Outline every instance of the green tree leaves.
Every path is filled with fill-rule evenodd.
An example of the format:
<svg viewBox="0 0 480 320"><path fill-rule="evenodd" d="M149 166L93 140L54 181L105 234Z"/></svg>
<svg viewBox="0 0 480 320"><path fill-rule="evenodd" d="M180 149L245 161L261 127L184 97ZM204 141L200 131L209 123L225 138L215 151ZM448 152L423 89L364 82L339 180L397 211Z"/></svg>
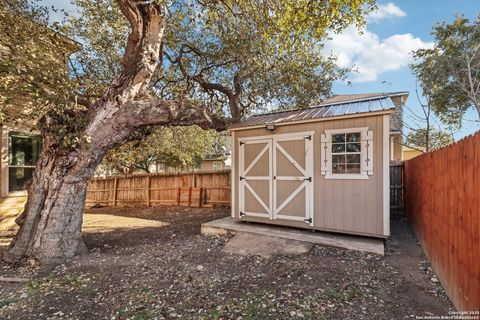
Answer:
<svg viewBox="0 0 480 320"><path fill-rule="evenodd" d="M177 167L179 168L198 165L205 157L208 152L211 152L215 141L219 138L219 134L212 130L204 130L196 126L189 127L168 127L148 128L142 131L137 131L130 137L130 141L119 147L110 151L106 156L102 163L107 168L122 172L132 172L138 169L147 172L150 164L161 163L171 167Z"/></svg>
<svg viewBox="0 0 480 320"><path fill-rule="evenodd" d="M444 22L434 26L433 31L435 38L435 46L431 49L421 49L414 53L417 63L411 67L417 77L425 95L429 97L433 110L445 123L459 127L461 126L462 117L468 109L475 108L480 115L480 16L476 21L470 22L467 18L457 17L453 23L449 24Z"/></svg>
<svg viewBox="0 0 480 320"><path fill-rule="evenodd" d="M430 128L427 133L427 129L422 128L408 133L406 140L407 145L415 146L425 148L427 152L429 151L438 149L454 142L453 136L449 133L437 130L438 129Z"/></svg>
<svg viewBox="0 0 480 320"><path fill-rule="evenodd" d="M65 38L47 27L48 17L48 10L44 7L37 5L36 1L19 0L5 1L0 7L0 108L6 121L13 123L28 123L32 126L38 118L54 106L67 106L71 109L75 107L74 98L77 85L66 76L65 56L79 48L77 44Z"/></svg>
<svg viewBox="0 0 480 320"><path fill-rule="evenodd" d="M374 6L374 0L290 1L257 0L189 1L175 0L167 2L168 18L163 45L164 58L149 86L150 93L154 98L187 99L203 105L212 113L220 117L232 117L237 121L243 116L265 109L306 107L317 102L330 93L332 82L343 77L346 71L338 68L333 58L323 57L320 51L327 32L338 31L351 24L363 25L365 16ZM48 27L48 9L28 0L13 0L0 7L0 49L2 53L0 61L0 116L6 120L19 122L29 119L32 124L49 111L53 120L43 125L44 133L51 136L61 144L76 148L89 138L82 135L82 119L87 111L112 85L121 68L125 45L130 27L114 0L72 0L78 13L66 16L62 23Z"/></svg>

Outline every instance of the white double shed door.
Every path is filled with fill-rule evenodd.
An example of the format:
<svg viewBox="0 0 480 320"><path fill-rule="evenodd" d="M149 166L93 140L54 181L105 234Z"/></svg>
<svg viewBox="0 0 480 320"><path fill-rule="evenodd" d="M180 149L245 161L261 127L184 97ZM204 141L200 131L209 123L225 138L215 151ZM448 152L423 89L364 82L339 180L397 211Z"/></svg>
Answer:
<svg viewBox="0 0 480 320"><path fill-rule="evenodd" d="M296 133L281 134L259 137L239 138L239 205L240 217L248 216L274 219L301 221L313 226L313 132L300 132Z"/></svg>

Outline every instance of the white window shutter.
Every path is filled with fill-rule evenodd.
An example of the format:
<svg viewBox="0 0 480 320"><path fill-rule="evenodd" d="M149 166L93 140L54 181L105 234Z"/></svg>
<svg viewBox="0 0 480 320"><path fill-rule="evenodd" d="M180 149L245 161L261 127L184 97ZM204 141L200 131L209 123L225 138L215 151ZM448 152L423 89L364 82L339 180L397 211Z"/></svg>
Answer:
<svg viewBox="0 0 480 320"><path fill-rule="evenodd" d="M322 134L321 137L321 175L325 175L332 170L331 155L331 141L330 139L331 135L327 134Z"/></svg>
<svg viewBox="0 0 480 320"><path fill-rule="evenodd" d="M374 160L373 151L374 146L373 139L373 131L369 130L370 131L367 131L365 136L364 139L362 151L362 158L364 159L363 163L364 165L362 166L364 171L366 171L368 175L373 175L373 164Z"/></svg>

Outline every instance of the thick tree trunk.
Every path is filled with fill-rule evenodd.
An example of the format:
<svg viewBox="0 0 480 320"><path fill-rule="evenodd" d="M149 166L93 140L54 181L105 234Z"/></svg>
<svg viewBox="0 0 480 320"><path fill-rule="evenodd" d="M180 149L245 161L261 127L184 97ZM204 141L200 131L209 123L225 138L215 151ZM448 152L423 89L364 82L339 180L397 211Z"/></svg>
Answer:
<svg viewBox="0 0 480 320"><path fill-rule="evenodd" d="M17 219L20 229L5 255L5 260L12 262L25 257L47 262L54 262L68 258L86 251L82 238L81 229L87 182L94 170L103 155L99 154L94 157L90 154L82 153L73 151L69 152L44 150L40 158L33 179L28 189L28 199L22 215Z"/></svg>

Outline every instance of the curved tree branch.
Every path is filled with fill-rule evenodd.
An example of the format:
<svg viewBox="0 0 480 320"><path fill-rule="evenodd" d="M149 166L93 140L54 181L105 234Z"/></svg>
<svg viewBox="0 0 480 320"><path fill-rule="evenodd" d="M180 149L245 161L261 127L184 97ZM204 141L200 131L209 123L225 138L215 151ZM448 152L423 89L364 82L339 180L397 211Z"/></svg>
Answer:
<svg viewBox="0 0 480 320"><path fill-rule="evenodd" d="M162 6L153 2L128 0L117 0L120 9L130 23L132 29L128 37L124 56L122 62L122 70L116 82L112 87L120 89L123 100L134 99L137 95L149 82L158 64L164 28L165 27L164 20L165 11Z"/></svg>

